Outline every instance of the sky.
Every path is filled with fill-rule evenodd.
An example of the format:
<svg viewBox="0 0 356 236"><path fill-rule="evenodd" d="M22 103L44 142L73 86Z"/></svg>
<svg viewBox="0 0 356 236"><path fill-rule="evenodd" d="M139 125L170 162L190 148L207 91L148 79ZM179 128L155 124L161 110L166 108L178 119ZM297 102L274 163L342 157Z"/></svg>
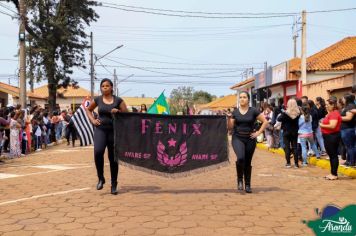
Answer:
<svg viewBox="0 0 356 236"><path fill-rule="evenodd" d="M228 88L244 79L241 75L246 68L252 68L255 73L261 71L265 63L272 66L293 58L293 24L299 17L290 16L286 17L243 19L216 19L163 16L102 7L95 8L100 17L96 22L87 27L87 32L94 32L94 53L100 57L120 45L124 45L98 61L95 66L96 77L95 92L98 92L100 79L105 78L113 78L114 68L119 80L119 96L157 97L163 90L168 97L172 90L181 86L192 86L195 91L203 90L217 96L232 94L234 91ZM297 1L275 0L251 0L247 1L233 0L179 0L174 1L158 0L105 0L104 2L140 7L188 11L234 13L238 12L263 13L282 13L336 9L355 8L356 2L352 0L301 0ZM356 10L327 13L307 13L307 57L348 36L356 36ZM4 14L16 9L10 4L0 0L0 82L8 83L17 86L18 60L16 56L18 49L18 21ZM89 69L76 69L72 76L82 88L90 89ZM300 31L297 44L299 57L300 57ZM34 86L36 87L46 84L46 81Z"/></svg>

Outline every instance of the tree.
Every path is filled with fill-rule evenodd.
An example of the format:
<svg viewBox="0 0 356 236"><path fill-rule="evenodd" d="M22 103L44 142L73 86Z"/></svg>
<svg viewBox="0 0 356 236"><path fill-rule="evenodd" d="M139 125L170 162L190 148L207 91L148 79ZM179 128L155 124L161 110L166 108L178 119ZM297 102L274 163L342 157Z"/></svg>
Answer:
<svg viewBox="0 0 356 236"><path fill-rule="evenodd" d="M85 25L89 26L92 21L96 21L99 16L95 12L92 7L98 5L97 1L83 0L26 0L27 16L25 23L26 30L31 36L31 42L29 46L31 47L31 58L27 59L35 64L34 65L38 81L40 75L44 77L48 80L49 107L50 111L54 110L56 106L57 89L63 87L72 86L76 86L77 82L73 80L70 76L73 72L72 67L80 67L84 68L85 58L84 51L88 46L87 35L85 32ZM19 10L18 0L11 0L16 6Z"/></svg>
<svg viewBox="0 0 356 236"><path fill-rule="evenodd" d="M213 96L209 93L205 91L199 90L201 91L198 91L194 92L193 97L194 104L205 104L211 102L213 100Z"/></svg>
<svg viewBox="0 0 356 236"><path fill-rule="evenodd" d="M190 87L182 86L175 89L173 89L170 95L170 100L169 102L170 106L171 114L177 114L177 112L181 112L185 109L187 104L190 106L193 102L193 94L194 90L193 87Z"/></svg>

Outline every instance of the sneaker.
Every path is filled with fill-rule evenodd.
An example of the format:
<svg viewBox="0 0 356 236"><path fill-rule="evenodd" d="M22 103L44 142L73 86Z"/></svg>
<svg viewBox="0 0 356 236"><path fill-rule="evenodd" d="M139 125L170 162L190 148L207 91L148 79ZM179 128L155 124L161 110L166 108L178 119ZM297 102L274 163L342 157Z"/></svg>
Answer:
<svg viewBox="0 0 356 236"><path fill-rule="evenodd" d="M42 151L42 149L38 148L40 149L36 149L36 152Z"/></svg>
<svg viewBox="0 0 356 236"><path fill-rule="evenodd" d="M313 151L311 150L310 149L307 153L308 156L314 156L315 155Z"/></svg>
<svg viewBox="0 0 356 236"><path fill-rule="evenodd" d="M294 168L297 169L299 168L299 165L295 165Z"/></svg>
<svg viewBox="0 0 356 236"><path fill-rule="evenodd" d="M321 156L326 156L327 155L326 151L321 151Z"/></svg>
<svg viewBox="0 0 356 236"><path fill-rule="evenodd" d="M286 164L285 167L287 168L291 168L291 164Z"/></svg>
<svg viewBox="0 0 356 236"><path fill-rule="evenodd" d="M303 167L307 167L309 165L307 163L303 163L302 165Z"/></svg>

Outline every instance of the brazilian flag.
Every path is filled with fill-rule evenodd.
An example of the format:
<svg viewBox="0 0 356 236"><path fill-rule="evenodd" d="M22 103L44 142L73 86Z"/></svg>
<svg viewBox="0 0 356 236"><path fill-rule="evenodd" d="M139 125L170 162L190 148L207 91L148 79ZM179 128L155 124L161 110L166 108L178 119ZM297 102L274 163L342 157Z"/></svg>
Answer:
<svg viewBox="0 0 356 236"><path fill-rule="evenodd" d="M148 113L153 114L170 114L170 111L169 106L167 102L163 92L162 92L160 96L157 99L151 106L148 110L147 114Z"/></svg>

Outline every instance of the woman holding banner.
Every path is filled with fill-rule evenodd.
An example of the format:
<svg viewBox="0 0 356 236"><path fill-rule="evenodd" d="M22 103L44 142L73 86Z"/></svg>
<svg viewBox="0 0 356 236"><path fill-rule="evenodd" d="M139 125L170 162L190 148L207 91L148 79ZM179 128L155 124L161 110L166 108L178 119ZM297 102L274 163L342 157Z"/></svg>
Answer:
<svg viewBox="0 0 356 236"><path fill-rule="evenodd" d="M112 114L118 112L128 112L125 102L119 97L113 95L113 82L109 79L103 79L100 84L100 87L102 95L94 98L87 110L87 114L92 124L96 126L94 133L94 156L97 173L99 180L97 186L97 190L101 190L105 184L104 171L104 157L105 149L107 146L108 152L108 157L110 162L111 180L111 194L117 195L118 162L114 161L114 130L113 125ZM98 118L94 118L93 113L92 113L97 106L98 108Z"/></svg>
<svg viewBox="0 0 356 236"><path fill-rule="evenodd" d="M239 93L239 103L238 107L232 114L228 114L228 127L230 130L233 129L232 141L232 145L236 155L237 155L236 169L237 173L237 186L238 190L243 190L243 178L245 181L245 189L246 193L252 193L251 188L251 174L252 168L251 164L253 155L256 147L256 139L264 130L268 124L268 122L265 118L263 114L258 111L258 109L249 106L250 95L244 91ZM257 120L262 123L261 127L257 132L255 129L255 124Z"/></svg>

